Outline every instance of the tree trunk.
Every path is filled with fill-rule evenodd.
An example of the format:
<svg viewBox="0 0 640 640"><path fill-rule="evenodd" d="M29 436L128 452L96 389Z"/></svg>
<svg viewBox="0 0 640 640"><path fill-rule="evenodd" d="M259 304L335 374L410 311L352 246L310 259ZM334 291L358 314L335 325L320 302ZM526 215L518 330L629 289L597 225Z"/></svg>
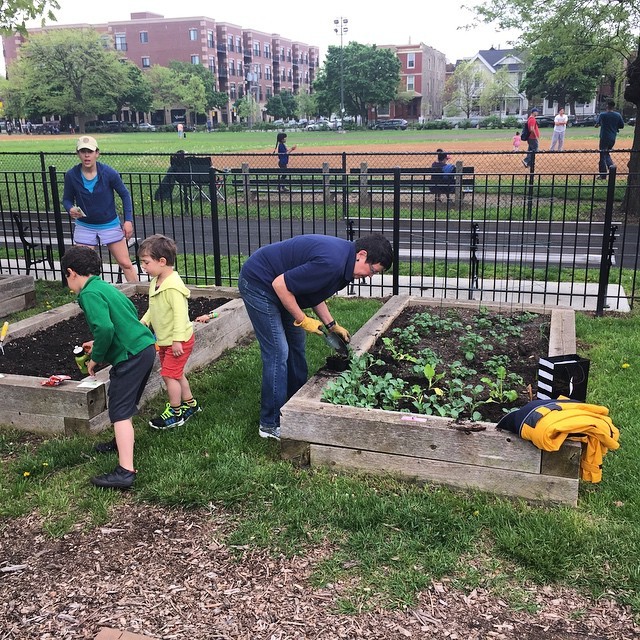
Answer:
<svg viewBox="0 0 640 640"><path fill-rule="evenodd" d="M629 174L625 196L623 202L623 209L630 215L640 215L640 124L636 117L636 122L632 146L632 150L628 164L628 170ZM640 111L640 37L638 40L638 50L636 58L627 68L627 84L624 95L626 100L636 105L638 111Z"/></svg>

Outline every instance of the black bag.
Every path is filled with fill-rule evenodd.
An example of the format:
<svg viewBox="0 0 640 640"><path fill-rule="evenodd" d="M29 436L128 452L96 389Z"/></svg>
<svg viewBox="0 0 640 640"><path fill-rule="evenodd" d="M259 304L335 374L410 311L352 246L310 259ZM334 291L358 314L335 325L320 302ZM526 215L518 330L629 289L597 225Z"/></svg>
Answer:
<svg viewBox="0 0 640 640"><path fill-rule="evenodd" d="M525 121L520 136L522 141L527 141L529 137L529 132L528 123L529 122Z"/></svg>

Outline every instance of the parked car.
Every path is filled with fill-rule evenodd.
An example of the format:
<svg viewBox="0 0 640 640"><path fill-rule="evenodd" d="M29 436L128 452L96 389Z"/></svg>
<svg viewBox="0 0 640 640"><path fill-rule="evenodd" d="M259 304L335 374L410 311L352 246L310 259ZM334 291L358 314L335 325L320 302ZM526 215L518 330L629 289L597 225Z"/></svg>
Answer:
<svg viewBox="0 0 640 640"><path fill-rule="evenodd" d="M326 131L334 129L328 121L319 121L312 123L308 124L305 128L305 130L310 131Z"/></svg>
<svg viewBox="0 0 640 640"><path fill-rule="evenodd" d="M554 122L555 116L546 115L544 116L536 116L537 123L539 128L546 127L553 127L555 123Z"/></svg>
<svg viewBox="0 0 640 640"><path fill-rule="evenodd" d="M146 122L143 122L138 124L138 130L145 132L156 132L157 130L156 126Z"/></svg>
<svg viewBox="0 0 640 640"><path fill-rule="evenodd" d="M586 127L591 126L595 126L596 121L598 116L594 115L589 115L580 119L576 119L573 125L577 127L582 126Z"/></svg>
<svg viewBox="0 0 640 640"><path fill-rule="evenodd" d="M376 122L373 128L380 130L386 129L401 130L406 130L408 125L407 121L403 119L390 119L388 120L381 120Z"/></svg>

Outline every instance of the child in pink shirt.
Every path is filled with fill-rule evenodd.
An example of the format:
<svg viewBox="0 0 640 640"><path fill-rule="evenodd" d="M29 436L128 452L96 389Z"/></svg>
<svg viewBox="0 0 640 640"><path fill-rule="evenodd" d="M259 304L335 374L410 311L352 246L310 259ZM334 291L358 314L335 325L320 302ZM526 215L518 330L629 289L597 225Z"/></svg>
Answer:
<svg viewBox="0 0 640 640"><path fill-rule="evenodd" d="M513 147L513 151L518 151L520 146L521 142L520 132L516 131L515 135L513 137L512 141Z"/></svg>

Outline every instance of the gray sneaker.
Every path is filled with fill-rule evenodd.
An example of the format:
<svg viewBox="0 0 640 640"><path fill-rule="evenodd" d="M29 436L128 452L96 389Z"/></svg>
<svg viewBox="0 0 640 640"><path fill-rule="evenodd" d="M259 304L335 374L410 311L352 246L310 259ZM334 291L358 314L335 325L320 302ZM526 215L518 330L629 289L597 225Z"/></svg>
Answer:
<svg viewBox="0 0 640 640"><path fill-rule="evenodd" d="M259 436L263 438L270 438L274 439L278 441L280 440L280 430L279 426L269 426L259 425Z"/></svg>

